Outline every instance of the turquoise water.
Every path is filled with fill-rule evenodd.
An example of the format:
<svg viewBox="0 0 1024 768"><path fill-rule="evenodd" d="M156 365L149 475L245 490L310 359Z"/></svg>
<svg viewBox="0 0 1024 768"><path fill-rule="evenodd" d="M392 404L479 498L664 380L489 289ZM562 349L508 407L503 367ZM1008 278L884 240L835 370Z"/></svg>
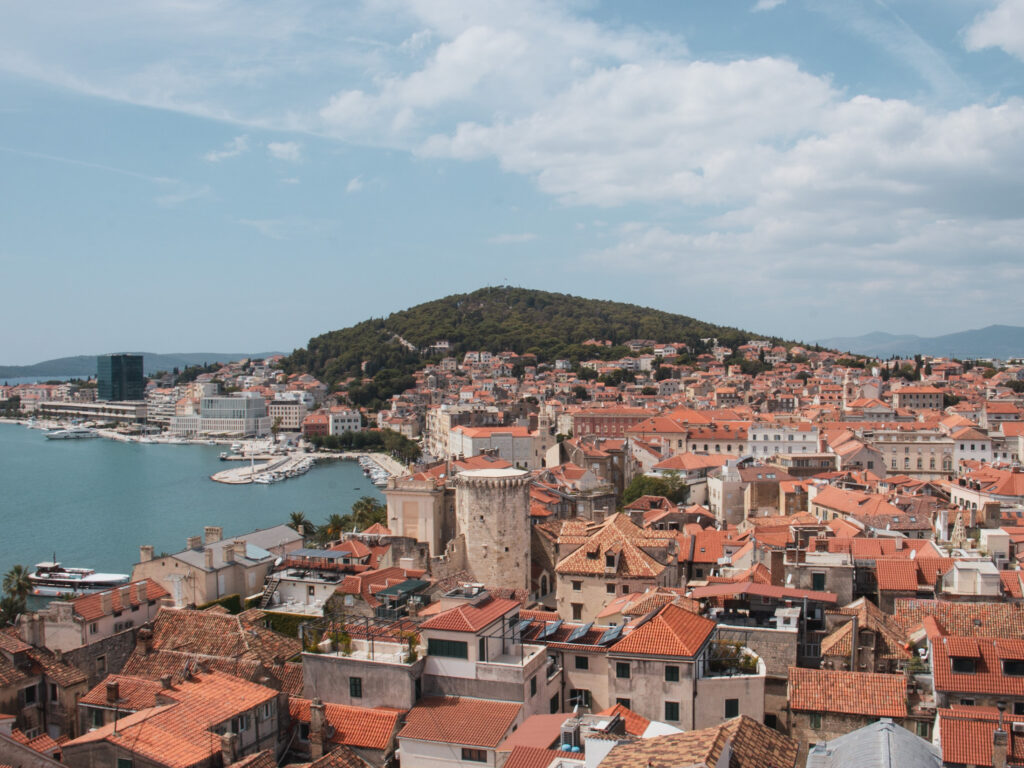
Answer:
<svg viewBox="0 0 1024 768"><path fill-rule="evenodd" d="M171 445L124 443L103 439L60 441L45 440L43 432L11 424L0 424L0 575L16 563L31 566L54 556L66 566L91 567L104 572L128 573L137 560L139 544L153 544L156 553L182 551L189 536L202 534L205 525L222 525L226 536L288 522L291 511L301 511L314 523L322 523L332 513L348 514L354 501L365 494L383 500L383 496L353 461L334 461L316 464L307 474L272 485L229 486L211 481L208 476L227 467L219 458L222 446Z"/></svg>

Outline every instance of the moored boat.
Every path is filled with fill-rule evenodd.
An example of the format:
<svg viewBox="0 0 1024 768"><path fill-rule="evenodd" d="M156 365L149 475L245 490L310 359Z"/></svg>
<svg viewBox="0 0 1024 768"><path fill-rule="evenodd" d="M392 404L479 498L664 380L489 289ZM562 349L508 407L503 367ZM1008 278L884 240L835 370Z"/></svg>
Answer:
<svg viewBox="0 0 1024 768"><path fill-rule="evenodd" d="M100 435L96 430L84 427L73 427L65 429L57 429L46 432L44 435L47 439L55 440L74 439L81 439L98 438Z"/></svg>
<svg viewBox="0 0 1024 768"><path fill-rule="evenodd" d="M80 595L101 591L129 583L130 575L124 574L96 573L93 569L81 568L64 568L58 561L38 563L36 569L28 578L32 584L33 594L43 596Z"/></svg>

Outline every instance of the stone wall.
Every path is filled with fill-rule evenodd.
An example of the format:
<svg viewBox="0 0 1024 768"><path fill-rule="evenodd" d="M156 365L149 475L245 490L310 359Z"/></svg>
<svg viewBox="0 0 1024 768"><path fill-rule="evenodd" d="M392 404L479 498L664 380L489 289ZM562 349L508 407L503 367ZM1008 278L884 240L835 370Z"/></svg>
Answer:
<svg viewBox="0 0 1024 768"><path fill-rule="evenodd" d="M467 565L476 580L489 586L530 590L530 546L529 493L530 475L524 472L511 475L499 475L490 470L464 472L456 476L456 519L459 532L465 539Z"/></svg>

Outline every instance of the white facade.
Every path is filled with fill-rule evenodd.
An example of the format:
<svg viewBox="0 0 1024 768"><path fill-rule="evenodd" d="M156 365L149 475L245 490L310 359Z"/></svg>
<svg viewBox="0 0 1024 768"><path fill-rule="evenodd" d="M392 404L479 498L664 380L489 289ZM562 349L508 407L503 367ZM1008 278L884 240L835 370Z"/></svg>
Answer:
<svg viewBox="0 0 1024 768"><path fill-rule="evenodd" d="M361 415L358 411L349 409L334 409L332 408L330 412L329 435L340 435L347 431L356 432L360 431L362 426Z"/></svg>
<svg viewBox="0 0 1024 768"><path fill-rule="evenodd" d="M748 451L750 455L763 459L777 454L812 454L818 451L819 434L818 427L814 425L788 425L769 422L754 422L748 429Z"/></svg>

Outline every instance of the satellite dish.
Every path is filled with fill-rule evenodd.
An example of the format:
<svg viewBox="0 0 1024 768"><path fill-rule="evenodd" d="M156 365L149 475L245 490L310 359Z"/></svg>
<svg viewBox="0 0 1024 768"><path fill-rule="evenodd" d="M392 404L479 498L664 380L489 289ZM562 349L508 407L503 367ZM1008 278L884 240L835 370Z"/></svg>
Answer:
<svg viewBox="0 0 1024 768"><path fill-rule="evenodd" d="M274 563L275 568L280 566L283 562L283 557L277 557Z"/></svg>
<svg viewBox="0 0 1024 768"><path fill-rule="evenodd" d="M335 727L329 724L325 724L323 729L324 737L327 739L331 739L335 735L336 731Z"/></svg>

